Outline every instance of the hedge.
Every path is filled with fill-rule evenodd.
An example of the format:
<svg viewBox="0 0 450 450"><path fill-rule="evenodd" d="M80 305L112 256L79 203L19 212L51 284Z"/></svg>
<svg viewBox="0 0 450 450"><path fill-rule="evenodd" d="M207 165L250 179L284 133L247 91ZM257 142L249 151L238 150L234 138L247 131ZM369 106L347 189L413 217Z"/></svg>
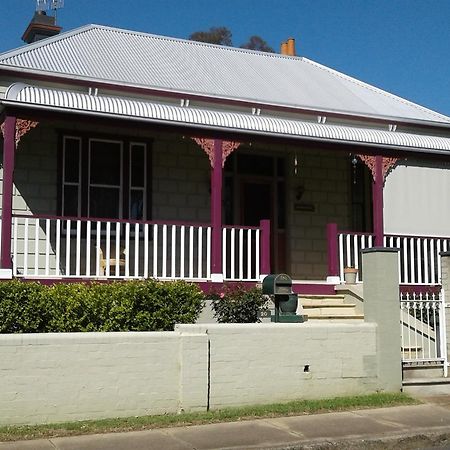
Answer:
<svg viewBox="0 0 450 450"><path fill-rule="evenodd" d="M107 283L103 284L97 283L86 284L72 283L68 284L62 283L47 286L32 282L9 281L0 283L0 333L88 332L93 331L171 331L176 323L194 323L198 317L203 306L203 293L196 285L182 281L164 282L149 279L145 280Z"/></svg>
<svg viewBox="0 0 450 450"><path fill-rule="evenodd" d="M257 288L249 288L243 285L237 285L223 286L220 291L211 292L208 297L212 300L212 308L214 312L214 316L219 323L251 323L260 322L258 312L268 310L268 299L262 294L262 290Z"/></svg>

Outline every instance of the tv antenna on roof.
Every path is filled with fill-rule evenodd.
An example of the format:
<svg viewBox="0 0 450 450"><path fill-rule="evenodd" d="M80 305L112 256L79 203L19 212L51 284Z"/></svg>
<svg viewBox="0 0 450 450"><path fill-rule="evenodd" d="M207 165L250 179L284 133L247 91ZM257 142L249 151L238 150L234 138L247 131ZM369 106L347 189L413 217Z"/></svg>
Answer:
<svg viewBox="0 0 450 450"><path fill-rule="evenodd" d="M44 12L50 10L54 11L54 17L56 22L57 10L62 8L64 5L64 0L36 0L36 11L40 12Z"/></svg>

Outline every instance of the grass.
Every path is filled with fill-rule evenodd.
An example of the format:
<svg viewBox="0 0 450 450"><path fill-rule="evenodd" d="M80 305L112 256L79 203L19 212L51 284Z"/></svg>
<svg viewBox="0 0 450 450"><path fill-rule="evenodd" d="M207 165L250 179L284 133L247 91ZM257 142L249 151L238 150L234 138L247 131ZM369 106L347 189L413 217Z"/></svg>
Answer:
<svg viewBox="0 0 450 450"><path fill-rule="evenodd" d="M229 408L205 412L160 415L109 419L82 421L55 424L16 426L6 426L0 427L0 441L11 441L49 438L100 433L135 431L148 429L195 425L235 421L249 420L259 418L302 415L351 410L417 404L418 401L404 394L377 393L369 395L315 400L299 400L283 403Z"/></svg>

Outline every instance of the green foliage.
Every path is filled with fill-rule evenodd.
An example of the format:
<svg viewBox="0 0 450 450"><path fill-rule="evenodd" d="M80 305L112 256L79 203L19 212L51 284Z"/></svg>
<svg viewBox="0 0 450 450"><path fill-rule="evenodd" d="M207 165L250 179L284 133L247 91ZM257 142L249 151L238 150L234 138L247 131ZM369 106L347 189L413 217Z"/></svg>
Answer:
<svg viewBox="0 0 450 450"><path fill-rule="evenodd" d="M214 311L214 315L220 323L254 323L259 321L258 316L258 311L268 310L267 300L260 289L254 288L249 289L241 285L235 286L224 286L220 292L211 293L209 296L212 300L212 307Z"/></svg>
<svg viewBox="0 0 450 450"><path fill-rule="evenodd" d="M249 39L247 43L241 45L240 47L242 48L256 50L264 52L273 53L275 52L273 48L269 46L267 42L259 36L255 35L254 35L249 38Z"/></svg>
<svg viewBox="0 0 450 450"><path fill-rule="evenodd" d="M218 45L231 46L232 44L232 33L228 28L224 27L212 27L206 31L198 31L193 33L189 36L189 40L209 43Z"/></svg>
<svg viewBox="0 0 450 450"><path fill-rule="evenodd" d="M188 38L190 40L226 46L233 46L232 37L232 32L226 27L222 26L220 27L212 27L206 31L197 31L191 34ZM257 35L252 35L248 41L240 46L242 48L256 50L264 52L275 53L274 49L268 45L268 44L264 39Z"/></svg>
<svg viewBox="0 0 450 450"><path fill-rule="evenodd" d="M203 307L203 294L197 286L183 281L161 282L150 279L143 281L132 281L103 284L96 283L88 284L56 284L51 286L13 281L0 283L0 333L69 332L110 331L151 331L172 330L176 323L194 323Z"/></svg>

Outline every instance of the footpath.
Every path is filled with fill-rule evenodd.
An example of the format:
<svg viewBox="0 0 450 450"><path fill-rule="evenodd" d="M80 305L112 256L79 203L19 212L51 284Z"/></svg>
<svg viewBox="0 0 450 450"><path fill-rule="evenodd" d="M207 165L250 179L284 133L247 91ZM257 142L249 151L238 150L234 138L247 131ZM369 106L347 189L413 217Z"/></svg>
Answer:
<svg viewBox="0 0 450 450"><path fill-rule="evenodd" d="M450 449L450 395L424 398L425 403L418 405L290 417L270 418L237 422L150 430L134 432L93 435L4 443L0 443L0 450L166 450L249 449L340 449Z"/></svg>

